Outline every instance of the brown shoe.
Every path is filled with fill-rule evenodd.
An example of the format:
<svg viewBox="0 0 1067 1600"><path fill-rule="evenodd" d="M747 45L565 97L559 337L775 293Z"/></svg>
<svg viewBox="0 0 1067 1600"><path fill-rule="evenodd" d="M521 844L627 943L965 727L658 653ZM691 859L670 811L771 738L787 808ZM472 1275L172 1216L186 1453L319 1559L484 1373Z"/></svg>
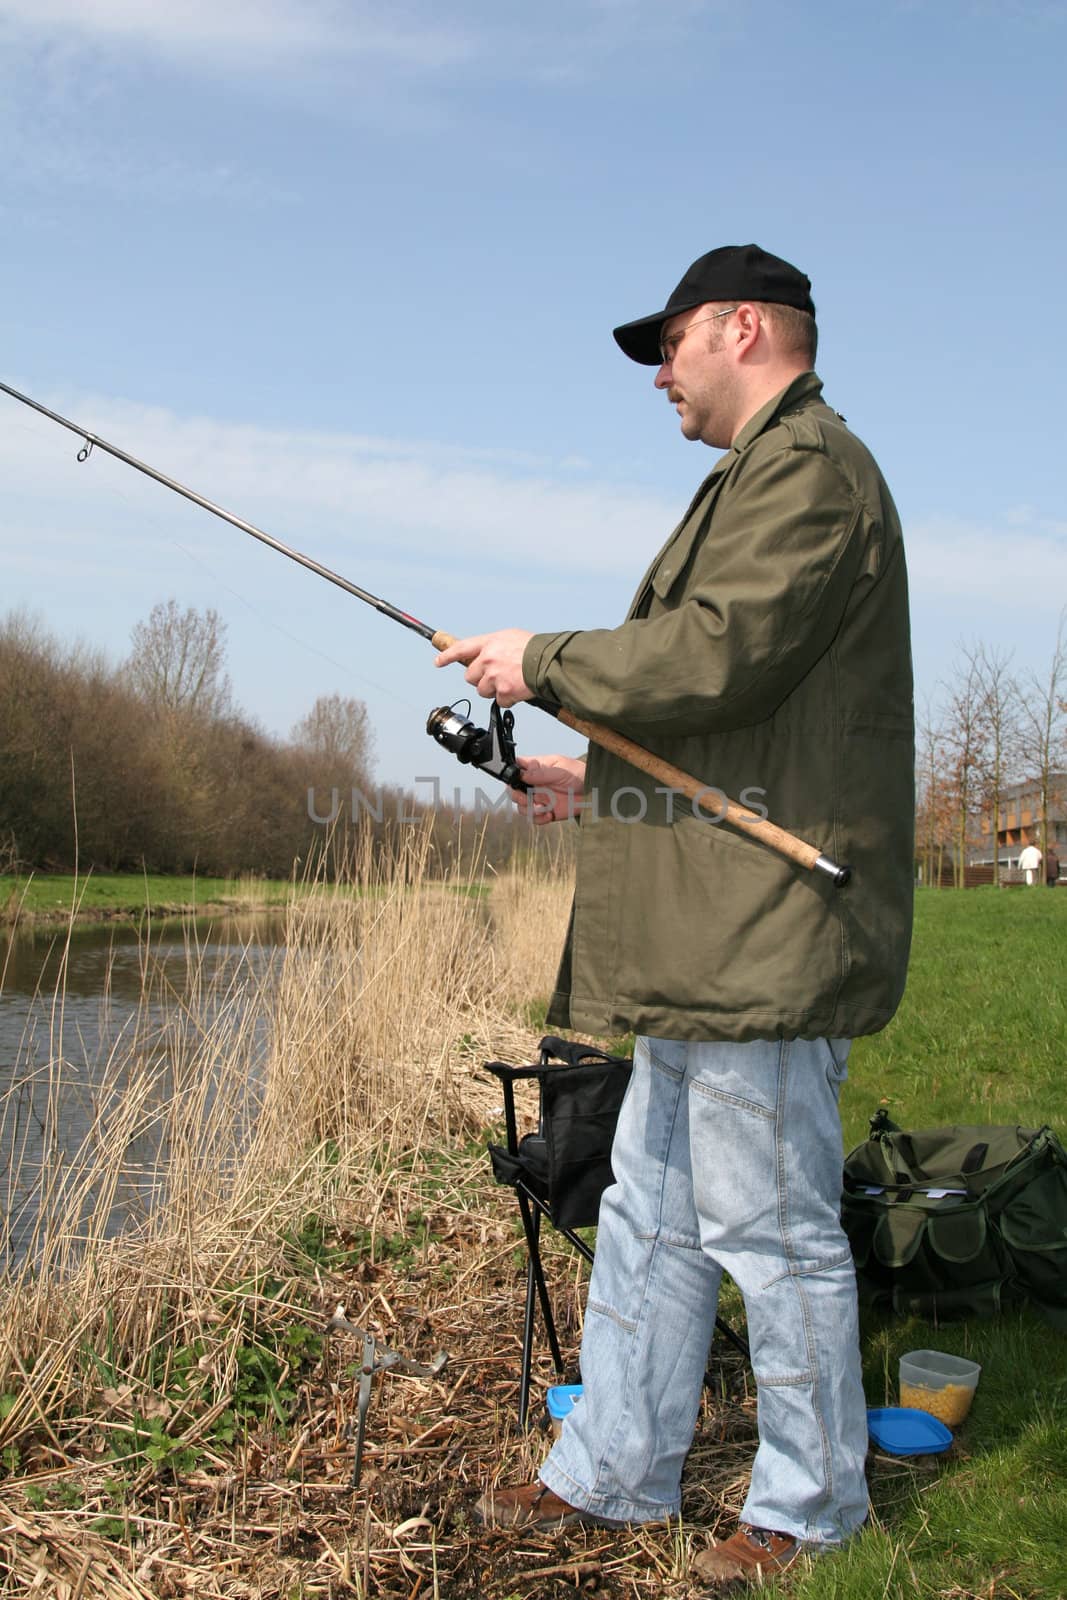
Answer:
<svg viewBox="0 0 1067 1600"><path fill-rule="evenodd" d="M539 1482L516 1487L488 1491L475 1504L475 1513L486 1527L550 1530L582 1525L620 1527L626 1524L597 1516L567 1503Z"/></svg>
<svg viewBox="0 0 1067 1600"><path fill-rule="evenodd" d="M701 1580L720 1586L741 1582L751 1582L786 1570L797 1560L802 1548L800 1540L781 1533L742 1525L728 1540L715 1542L710 1548L697 1555L692 1562L692 1573Z"/></svg>

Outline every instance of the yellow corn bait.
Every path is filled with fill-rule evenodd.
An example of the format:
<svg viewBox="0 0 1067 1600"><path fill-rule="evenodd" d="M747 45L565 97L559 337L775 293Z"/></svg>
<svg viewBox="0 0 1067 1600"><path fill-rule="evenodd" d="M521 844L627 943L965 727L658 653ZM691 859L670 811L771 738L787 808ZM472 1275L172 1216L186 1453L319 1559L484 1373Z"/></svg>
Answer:
<svg viewBox="0 0 1067 1600"><path fill-rule="evenodd" d="M970 1408L974 1392L973 1388L966 1385L949 1383L939 1388L933 1388L904 1382L900 1387L900 1402L902 1406L927 1411L947 1425L957 1424L965 1418Z"/></svg>

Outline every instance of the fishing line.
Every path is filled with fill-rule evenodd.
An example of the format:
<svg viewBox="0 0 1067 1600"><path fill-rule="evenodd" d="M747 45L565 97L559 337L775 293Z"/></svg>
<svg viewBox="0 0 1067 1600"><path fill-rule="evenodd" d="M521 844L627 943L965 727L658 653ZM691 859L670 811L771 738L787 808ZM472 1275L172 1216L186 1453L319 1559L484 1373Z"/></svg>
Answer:
<svg viewBox="0 0 1067 1600"><path fill-rule="evenodd" d="M161 542L169 543L210 576L221 591L235 599L262 624L305 651L329 664L347 677L376 690L407 710L422 715L421 707L389 686L379 682L363 672L337 660L328 653L292 632L262 611L224 580L207 561L181 542L154 512L137 504L106 473L98 475L95 481L109 494L120 500L136 518L145 522L155 530ZM12 431L37 441L43 438L43 432L26 423L16 421L11 424ZM79 451L76 462L85 464ZM0 386L15 394L5 384Z"/></svg>
<svg viewBox="0 0 1067 1600"><path fill-rule="evenodd" d="M318 657L349 677L374 688L416 714L421 715L421 708L397 692L333 657L294 634L261 610L224 580L206 560L184 544L163 525L156 514L142 511L117 485L104 478L101 479L108 492L119 498L139 518L144 517L157 531L161 540L169 543L210 576L220 590L239 602L264 625L303 649L310 655Z"/></svg>
<svg viewBox="0 0 1067 1600"><path fill-rule="evenodd" d="M827 877L835 887L844 887L852 877L851 867L840 865L815 846L733 800L716 787L694 777L611 728L577 716L566 708L534 697L530 703L667 788L689 799L694 807L729 825L800 867ZM457 642L452 635L414 617L167 475L0 381L0 390L83 440L76 459L85 464L96 447L338 587L443 651ZM512 736L514 716L492 701L487 731L457 715L454 707L440 707L430 713L426 732L461 761L496 777L518 791L526 791Z"/></svg>

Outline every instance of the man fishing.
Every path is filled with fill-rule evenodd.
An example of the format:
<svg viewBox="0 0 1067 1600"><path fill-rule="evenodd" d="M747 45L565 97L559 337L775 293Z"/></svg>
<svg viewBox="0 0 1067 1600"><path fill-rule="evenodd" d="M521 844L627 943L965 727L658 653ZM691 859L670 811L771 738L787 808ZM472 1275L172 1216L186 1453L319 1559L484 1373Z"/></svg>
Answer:
<svg viewBox="0 0 1067 1600"><path fill-rule="evenodd" d="M757 1387L759 1443L739 1528L696 1557L696 1577L717 1585L761 1578L846 1541L866 1519L866 1432L853 1263L839 1220L842 1154L838 1099L852 1038L884 1028L903 993L911 928L913 723L907 589L899 518L876 462L821 396L810 280L787 262L753 245L715 249L692 264L661 310L615 329L614 339L676 407L683 436L723 452L639 586L627 619L614 629L490 633L452 643L436 662L466 664L468 683L505 706L534 697L614 728L726 793L762 791L771 814L852 865L853 881L842 890L701 813L669 788L594 744L585 762L555 755L521 761L531 793L518 801L540 825L581 813L574 907L548 1023L602 1036L635 1031L634 1071L613 1146L614 1185L603 1196L581 1353L584 1394L532 1484L485 1493L478 1512L490 1526L651 1523L679 1514L681 1470L694 1432L722 1271L743 1293Z"/></svg>

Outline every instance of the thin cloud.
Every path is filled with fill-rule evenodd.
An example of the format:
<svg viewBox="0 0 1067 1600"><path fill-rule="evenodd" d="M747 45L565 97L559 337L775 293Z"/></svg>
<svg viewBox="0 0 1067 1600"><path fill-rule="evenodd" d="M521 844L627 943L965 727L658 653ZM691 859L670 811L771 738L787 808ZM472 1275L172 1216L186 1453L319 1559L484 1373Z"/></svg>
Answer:
<svg viewBox="0 0 1067 1600"><path fill-rule="evenodd" d="M412 560L473 559L503 568L521 566L537 572L559 571L634 573L674 522L677 508L645 490L597 481L570 458L565 464L424 442L243 426L91 396L42 397L55 410L289 543L300 543L288 530L313 528L315 545L306 552L326 561L387 545ZM98 494L119 493L118 522L142 505L157 521L172 509L167 492L98 451L81 468L74 465L77 440L30 412L10 414L16 403L4 400L0 448L6 486L29 507L75 506L98 524L106 520ZM205 546L217 540L217 525L206 519L201 537Z"/></svg>
<svg viewBox="0 0 1067 1600"><path fill-rule="evenodd" d="M439 608L458 632L505 620L529 626L609 626L621 616L635 581L679 515L678 499L598 476L580 464L417 441L233 424L69 391L39 396L40 400L365 587L428 616ZM254 553L248 539L97 450L83 466L75 463L79 440L0 395L0 474L5 486L7 605L46 606L50 617L99 616L102 642L113 643L150 599L173 593L198 606L228 596L235 618L255 614L242 649L250 684L260 669L251 667L263 623L302 637L311 655L337 615L325 584L286 578L287 563ZM951 670L952 640L973 636L1014 652L1018 663L1041 659L1067 596L1067 530L1034 508L1016 505L982 524L945 516L912 517L906 528L918 683L931 686ZM400 687L419 666L402 634L387 628L373 632L394 696L412 702L422 690ZM349 639L349 678L365 693L363 656ZM255 710L271 723L280 691L274 682ZM307 696L319 691L303 665Z"/></svg>
<svg viewBox="0 0 1067 1600"><path fill-rule="evenodd" d="M482 0L465 0L448 8L447 23L441 22L441 9L421 0L386 7L369 0L215 0L70 0L0 0L0 19L30 37L122 47L252 75L300 65L366 63L435 75L469 64L490 66L494 76L574 85L618 54L670 52L711 16L724 28L736 23L736 12L719 0L659 0L653 9L642 0L547 0L535 10L510 9Z"/></svg>
<svg viewBox="0 0 1067 1600"><path fill-rule="evenodd" d="M315 529L314 538L334 553L390 547L429 562L470 557L502 568L521 565L538 575L566 571L634 576L677 520L678 504L645 489L601 479L581 460L455 446L437 442L237 424L99 396L69 393L39 397L52 408L291 543L293 529ZM1000 521L980 524L947 516L916 517L905 528L912 591L918 602L965 600L977 609L1058 612L1067 598L1067 527L1027 506L1007 507ZM106 528L109 503L121 523L124 506L166 520L173 497L98 451L84 467L73 464L78 441L2 396L0 456L8 492L42 508L76 503L80 514ZM217 539L217 526L207 521L202 535L206 546Z"/></svg>
<svg viewBox="0 0 1067 1600"><path fill-rule="evenodd" d="M660 0L655 9L631 0L546 0L539 8L514 8L470 0L443 9L419 0L232 0L0 0L0 142L6 151L8 179L29 195L74 187L153 199L190 197L259 207L291 204L295 197L285 180L249 168L247 159L215 160L146 140L127 140L125 107L148 63L165 75L255 97L269 94L276 115L282 106L371 130L392 140L436 138L456 121L478 116L474 91L485 83L556 89L571 98L608 70L621 84L638 67L643 77L653 60L673 61L713 17L718 41L737 22L722 0ZM46 220L31 206L23 208L24 225L42 226Z"/></svg>
<svg viewBox="0 0 1067 1600"><path fill-rule="evenodd" d="M170 4L146 4L144 0L0 0L0 18L32 34L123 44L171 57L192 57L254 72L270 65L343 56L400 61L410 67L437 69L467 57L472 47L460 29L440 27L425 18L406 24L402 12L382 13L371 5L340 7L317 0L229 0L222 6L215 0L176 0Z"/></svg>
<svg viewBox="0 0 1067 1600"><path fill-rule="evenodd" d="M943 516L916 519L905 529L910 581L914 596L926 600L934 596L988 606L991 613L1008 610L1056 615L1067 600L1067 537L1062 525L1019 507L1005 513L1002 526L978 524Z"/></svg>

